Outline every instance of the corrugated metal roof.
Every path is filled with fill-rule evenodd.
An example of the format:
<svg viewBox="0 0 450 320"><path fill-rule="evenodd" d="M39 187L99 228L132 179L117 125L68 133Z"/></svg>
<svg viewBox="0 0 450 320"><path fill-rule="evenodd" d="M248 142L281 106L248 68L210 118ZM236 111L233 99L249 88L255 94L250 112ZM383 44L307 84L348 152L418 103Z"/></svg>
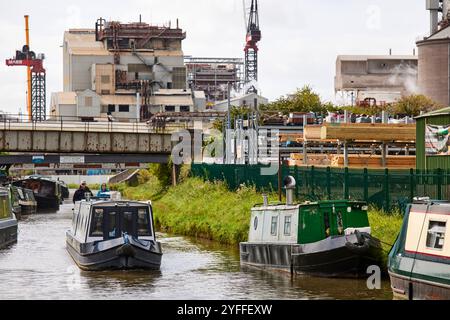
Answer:
<svg viewBox="0 0 450 320"><path fill-rule="evenodd" d="M423 40L435 40L446 39L450 38L450 27L447 27L435 33L429 37Z"/></svg>
<svg viewBox="0 0 450 320"><path fill-rule="evenodd" d="M450 115L450 107L446 107L446 108L441 109L429 112L425 114L421 115L417 117L416 118L416 119L420 119L422 118L438 116L443 115Z"/></svg>

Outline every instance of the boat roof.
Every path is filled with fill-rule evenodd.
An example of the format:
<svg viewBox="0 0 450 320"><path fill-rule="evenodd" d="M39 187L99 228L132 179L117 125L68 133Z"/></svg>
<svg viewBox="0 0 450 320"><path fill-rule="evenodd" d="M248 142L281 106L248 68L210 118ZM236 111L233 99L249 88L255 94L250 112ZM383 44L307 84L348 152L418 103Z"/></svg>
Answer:
<svg viewBox="0 0 450 320"><path fill-rule="evenodd" d="M14 182L18 182L31 180L40 181L38 180L46 181L50 182L57 183L57 181L46 177L31 176L29 177L28 178L16 181Z"/></svg>
<svg viewBox="0 0 450 320"><path fill-rule="evenodd" d="M323 208L337 206L347 206L350 204L365 204L365 201L345 200L327 200L323 201L312 202L306 201L300 204L287 205L282 203L274 204L270 204L267 206L262 205L262 204L254 206L251 211L277 210L285 210L298 209L305 206L319 206Z"/></svg>
<svg viewBox="0 0 450 320"><path fill-rule="evenodd" d="M92 206L112 207L119 206L126 206L139 207L151 205L151 203L149 202L144 202L128 200L123 200L115 201L108 199L103 199L105 200L99 199L93 199L90 201L82 200L82 203L85 203Z"/></svg>

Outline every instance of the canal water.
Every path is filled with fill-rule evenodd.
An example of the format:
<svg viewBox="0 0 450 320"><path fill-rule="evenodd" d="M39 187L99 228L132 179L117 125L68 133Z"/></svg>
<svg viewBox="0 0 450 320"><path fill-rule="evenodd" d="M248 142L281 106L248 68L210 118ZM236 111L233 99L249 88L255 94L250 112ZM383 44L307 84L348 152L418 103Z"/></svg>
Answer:
<svg viewBox="0 0 450 320"><path fill-rule="evenodd" d="M367 290L366 280L327 279L304 276L293 279L285 273L273 273L240 267L238 249L220 246L216 244L163 234L159 234L159 238L162 243L164 254L160 272L129 271L107 272L90 272L80 271L66 251L65 246L65 232L70 228L73 204L65 203L57 214L32 215L20 221L18 244L0 252L0 299L90 299L204 299L208 300L241 299L393 299L388 281L383 281L381 290Z"/></svg>

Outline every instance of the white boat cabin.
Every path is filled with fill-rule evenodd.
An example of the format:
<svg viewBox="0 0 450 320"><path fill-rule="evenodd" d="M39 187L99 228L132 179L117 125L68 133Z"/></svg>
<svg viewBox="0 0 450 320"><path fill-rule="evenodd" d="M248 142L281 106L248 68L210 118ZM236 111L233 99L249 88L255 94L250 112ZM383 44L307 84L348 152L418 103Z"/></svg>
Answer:
<svg viewBox="0 0 450 320"><path fill-rule="evenodd" d="M411 254L415 254L444 259L450 258L450 203L441 203L437 202L433 205L425 204L416 204L412 205L409 215L405 245L405 251Z"/></svg>
<svg viewBox="0 0 450 320"><path fill-rule="evenodd" d="M138 239L151 241L155 241L152 207L150 203L146 203L130 201L111 201L107 200L101 201L84 201L76 202L73 216L71 232L73 237L81 243L89 243L110 240L120 238L125 234Z"/></svg>

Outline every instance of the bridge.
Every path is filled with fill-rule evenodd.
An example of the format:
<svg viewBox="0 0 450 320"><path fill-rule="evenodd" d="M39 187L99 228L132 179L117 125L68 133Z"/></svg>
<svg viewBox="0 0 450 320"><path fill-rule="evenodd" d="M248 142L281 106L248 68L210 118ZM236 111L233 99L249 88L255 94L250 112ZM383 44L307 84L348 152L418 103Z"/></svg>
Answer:
<svg viewBox="0 0 450 320"><path fill-rule="evenodd" d="M178 131L181 127L167 127L158 130L144 123L124 123L102 122L95 123L89 122L84 123L80 122L51 121L39 122L24 122L4 121L0 126L0 152L75 154L98 154L137 155L141 154L154 155L170 155L172 148L171 134Z"/></svg>

